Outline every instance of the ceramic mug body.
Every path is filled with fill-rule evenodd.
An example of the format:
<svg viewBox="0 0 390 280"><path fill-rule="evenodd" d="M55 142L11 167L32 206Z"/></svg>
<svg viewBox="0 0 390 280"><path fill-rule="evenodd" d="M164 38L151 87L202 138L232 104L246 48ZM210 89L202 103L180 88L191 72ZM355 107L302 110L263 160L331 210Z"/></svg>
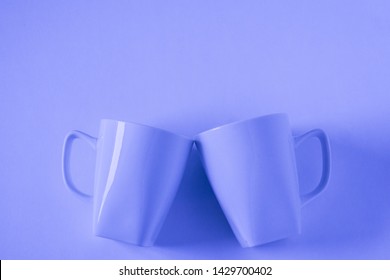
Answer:
<svg viewBox="0 0 390 280"><path fill-rule="evenodd" d="M90 142L92 146L96 146L96 160L94 190L94 231L96 235L142 246L152 246L154 243L178 189L189 153L192 146L192 140L163 130L138 124L112 120L101 120L99 134L96 139L83 133L76 131L71 132L66 138L64 148L64 178L67 185L73 190L81 194L71 180L68 168L69 145L72 139L81 138Z"/></svg>
<svg viewBox="0 0 390 280"><path fill-rule="evenodd" d="M323 190L328 180L329 174L329 145L326 135L320 130L314 130L302 136L293 138L287 115L283 114L275 114L235 123L209 130L200 134L196 138L196 145L201 154L202 161L214 192L236 237L243 247L251 247L287 237L300 232L301 224L301 206L313 198ZM318 137L322 144L324 161L321 182L313 192L305 196L300 196L295 156L295 147L304 140L313 136Z"/></svg>

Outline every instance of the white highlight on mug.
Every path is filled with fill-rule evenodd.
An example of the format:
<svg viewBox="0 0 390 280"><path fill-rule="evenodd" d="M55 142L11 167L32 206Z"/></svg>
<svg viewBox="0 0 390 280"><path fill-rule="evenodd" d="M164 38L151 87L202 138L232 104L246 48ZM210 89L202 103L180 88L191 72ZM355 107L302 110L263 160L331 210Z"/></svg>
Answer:
<svg viewBox="0 0 390 280"><path fill-rule="evenodd" d="M102 200L101 206L99 211L98 220L99 221L103 207L105 203L105 201L114 181L115 175L117 168L121 151L122 147L123 140L125 128L125 123L123 122L118 122L115 139L114 149L112 157L111 162L110 168L106 185Z"/></svg>

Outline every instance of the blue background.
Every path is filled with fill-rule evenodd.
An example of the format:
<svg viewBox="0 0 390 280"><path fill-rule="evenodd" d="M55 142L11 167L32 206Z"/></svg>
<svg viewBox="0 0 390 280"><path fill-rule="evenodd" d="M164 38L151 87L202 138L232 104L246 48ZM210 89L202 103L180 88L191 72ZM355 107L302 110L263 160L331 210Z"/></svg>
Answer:
<svg viewBox="0 0 390 280"><path fill-rule="evenodd" d="M0 259L243 259L390 259L390 254L390 70L390 1L362 1L12 1L2 0L0 7ZM92 236L92 202L75 196L63 185L61 173L61 152L64 135L74 128L97 136L100 118L109 118L139 122L191 136L210 128L233 121L276 112L288 112L295 134L317 127L329 132L333 154L333 172L327 191L302 210L303 226L301 235L255 248L242 249L234 237L212 192L195 149L191 155L179 192L154 248L142 248ZM319 145L312 139L296 151L302 192L307 191L317 183L321 167ZM86 143L77 142L72 157L72 169L77 184L87 192L92 192L95 154Z"/></svg>

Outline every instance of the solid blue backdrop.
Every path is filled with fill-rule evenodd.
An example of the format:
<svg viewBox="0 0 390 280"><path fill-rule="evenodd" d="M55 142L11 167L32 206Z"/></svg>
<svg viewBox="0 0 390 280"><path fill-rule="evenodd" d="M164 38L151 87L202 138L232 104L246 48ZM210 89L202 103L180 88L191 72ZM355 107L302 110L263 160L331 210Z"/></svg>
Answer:
<svg viewBox="0 0 390 280"><path fill-rule="evenodd" d="M382 0L365 1L45 1L0 1L0 259L216 259L390 259L390 96L390 2ZM61 173L61 151L64 137L71 129L79 129L96 136L100 119L107 118L144 123L189 136L222 124L276 112L288 113L296 134L315 128L323 128L329 134L332 148L332 174L328 189L318 198L302 209L302 235L253 248L242 249L236 240L213 194L200 162L197 150L193 150L177 196L154 248L142 248L97 237L92 234L92 202L75 196L64 186ZM313 140L299 147L297 157L302 192L317 184L320 175L319 144ZM95 155L88 145L78 141L71 156L74 179L87 192L92 192Z"/></svg>

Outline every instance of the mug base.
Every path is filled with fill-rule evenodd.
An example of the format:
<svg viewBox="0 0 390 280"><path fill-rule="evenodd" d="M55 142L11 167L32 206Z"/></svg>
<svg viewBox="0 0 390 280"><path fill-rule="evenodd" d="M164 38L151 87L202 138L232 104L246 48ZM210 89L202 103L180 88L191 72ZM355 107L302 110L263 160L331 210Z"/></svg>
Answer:
<svg viewBox="0 0 390 280"><path fill-rule="evenodd" d="M95 236L107 239L110 239L119 242L129 245L133 245L141 247L150 247L154 246L155 241L137 241L125 239L113 236L109 236L101 233L95 233Z"/></svg>
<svg viewBox="0 0 390 280"><path fill-rule="evenodd" d="M271 238L260 238L256 240L252 240L238 239L238 241L243 248L250 248L265 245L271 243L276 242L295 236L300 234L302 232L298 231L296 231L280 236L277 237L275 236Z"/></svg>

